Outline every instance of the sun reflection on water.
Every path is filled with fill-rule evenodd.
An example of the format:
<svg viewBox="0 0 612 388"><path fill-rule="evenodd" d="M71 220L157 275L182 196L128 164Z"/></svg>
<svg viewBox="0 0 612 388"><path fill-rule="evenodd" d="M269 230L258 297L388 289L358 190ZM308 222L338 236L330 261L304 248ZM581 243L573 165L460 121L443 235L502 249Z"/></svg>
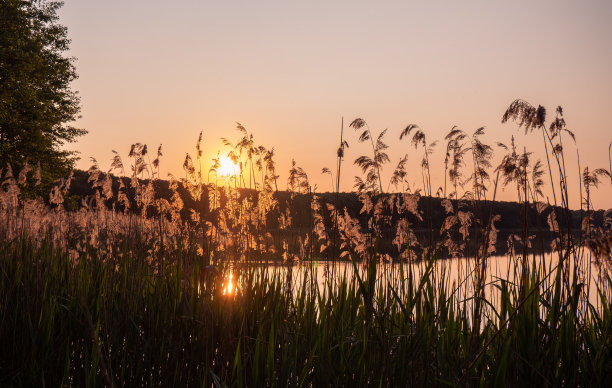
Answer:
<svg viewBox="0 0 612 388"><path fill-rule="evenodd" d="M223 295L233 295L237 292L237 288L235 284L233 282L233 274L230 272L227 282L224 284L223 291Z"/></svg>

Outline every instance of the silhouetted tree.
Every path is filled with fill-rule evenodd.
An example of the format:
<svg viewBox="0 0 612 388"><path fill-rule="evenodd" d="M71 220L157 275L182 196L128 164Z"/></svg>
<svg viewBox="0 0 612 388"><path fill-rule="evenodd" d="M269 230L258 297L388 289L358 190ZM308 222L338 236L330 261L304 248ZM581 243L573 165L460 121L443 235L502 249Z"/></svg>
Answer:
<svg viewBox="0 0 612 388"><path fill-rule="evenodd" d="M80 110L78 92L71 90L71 82L77 78L73 58L66 56L70 41L67 37L67 28L58 23L57 10L62 6L63 2L11 0L0 0L0 168L5 168L8 162L16 169L20 168L28 157L30 165L41 162L43 183L67 172L77 158L75 152L61 149L65 143L74 141L87 131L69 125L78 117Z"/></svg>

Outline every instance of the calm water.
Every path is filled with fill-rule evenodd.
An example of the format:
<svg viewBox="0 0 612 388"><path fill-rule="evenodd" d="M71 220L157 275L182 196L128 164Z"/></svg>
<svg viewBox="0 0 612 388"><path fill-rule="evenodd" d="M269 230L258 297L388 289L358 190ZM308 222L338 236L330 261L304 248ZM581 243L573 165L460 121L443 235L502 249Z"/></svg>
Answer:
<svg viewBox="0 0 612 388"><path fill-rule="evenodd" d="M307 285L318 287L319 292L323 293L337 285L339 279L345 276L349 280L355 275L355 268L351 262L331 262L304 261L286 265L272 264L255 264L264 276L281 276L285 279L290 279L295 294L302 287L305 276ZM431 276L433 284L444 283L447 293L454 292L458 300L470 306L476 281L475 260L470 258L455 258L434 261ZM485 297L494 307L499 305L499 286L502 280L507 281L511 287L521 276L522 260L521 256L490 256L487 261ZM611 291L603 282L599 281L599 269L591 260L590 254L585 252L577 260L569 259L564 263L570 268L568 280L570 284L575 273L579 282L585 285L585 293L581 301L584 306L587 299L600 310L601 301L598 295L598 285L610 297ZM403 268L399 263L377 263L377 285L386 288L391 285L398 294L402 295L401 271L407 277L408 269L412 270L417 282L426 270L427 262L403 264ZM554 282L559 258L558 253L546 253L527 257L530 271L537 271L540 279L546 278L542 283L543 289L549 289ZM232 294L239 291L240 285L231 273L225 280L225 293ZM358 264L357 269L364 280L367 269L366 264ZM238 272L245 264L237 265L233 271Z"/></svg>

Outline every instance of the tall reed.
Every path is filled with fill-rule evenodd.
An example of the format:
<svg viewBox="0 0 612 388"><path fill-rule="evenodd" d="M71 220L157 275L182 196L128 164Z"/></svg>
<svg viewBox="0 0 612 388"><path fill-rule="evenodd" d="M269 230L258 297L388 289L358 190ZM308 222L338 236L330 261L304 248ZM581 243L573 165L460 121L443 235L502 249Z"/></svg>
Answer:
<svg viewBox="0 0 612 388"><path fill-rule="evenodd" d="M58 181L46 198L29 196L39 184L40 168L25 167L15 175L9 165L0 175L0 339L9 345L0 350L0 385L237 385L507 385L603 385L612 376L611 256L612 212L594 212L592 192L610 175L610 170L579 166L581 182L579 189L584 222L574 230L564 152L576 142L558 107L555 118L546 125L546 110L519 100L512 103L501 121L515 120L528 131L542 131L548 174L529 151L517 151L513 136L509 145L496 144L503 155L497 167L493 166L494 148L484 142L484 128L469 133L454 126L446 137L443 198L434 198L430 160L434 143L414 124L399 132L401 138L412 134L423 186L411 188L407 181L410 152L401 158L384 186L384 167L389 161L384 130L375 138L362 118L350 123L372 147L372 154L355 158L364 175L356 178L358 192L352 198L339 191L341 166L348 144L342 127L333 194L316 194L304 169L292 162L286 192L279 191L274 149L256 145L254 136L238 123L239 141L222 140L241 172L221 177L219 156L215 157L204 180L202 132L196 144L194 157L186 153L183 178L160 179L161 145L152 163L145 143L130 146L130 166L124 166L120 153L114 152L110 171L102 172L96 160L87 173L88 188L79 199L71 189L74 175ZM493 256L501 245L498 187L512 186L520 206L520 228L507 237L508 260ZM326 264L322 279L311 263L322 258L343 259L345 264ZM544 203L544 176L548 175L554 203ZM548 252L533 250L534 240L545 248L545 234L553 237ZM264 258L297 265L254 266ZM454 191L447 193L446 174Z"/></svg>

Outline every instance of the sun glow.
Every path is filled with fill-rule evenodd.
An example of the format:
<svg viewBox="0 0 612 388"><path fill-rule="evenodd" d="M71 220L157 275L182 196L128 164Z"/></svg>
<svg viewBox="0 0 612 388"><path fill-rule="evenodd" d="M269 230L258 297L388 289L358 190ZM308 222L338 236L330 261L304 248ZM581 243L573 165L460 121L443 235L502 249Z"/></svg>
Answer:
<svg viewBox="0 0 612 388"><path fill-rule="evenodd" d="M231 158L226 155L220 157L219 162L219 166L218 170L219 176L226 177L231 177L236 175L240 173L240 168Z"/></svg>
<svg viewBox="0 0 612 388"><path fill-rule="evenodd" d="M229 278L227 282L224 286L223 291L223 295L232 295L237 291L236 287L232 282L233 275L231 272L229 275Z"/></svg>

